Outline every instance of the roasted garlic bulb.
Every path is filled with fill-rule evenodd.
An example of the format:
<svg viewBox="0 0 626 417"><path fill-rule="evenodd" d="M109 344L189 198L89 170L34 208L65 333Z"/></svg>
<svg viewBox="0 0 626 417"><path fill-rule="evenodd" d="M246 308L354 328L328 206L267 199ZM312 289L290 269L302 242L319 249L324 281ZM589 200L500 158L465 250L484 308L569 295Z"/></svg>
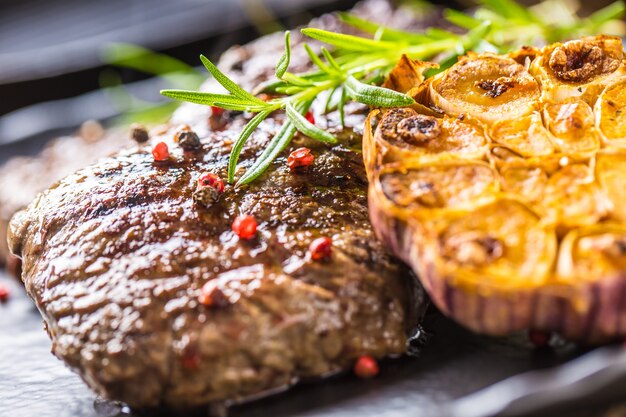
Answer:
<svg viewBox="0 0 626 417"><path fill-rule="evenodd" d="M557 332L569 339L594 344L626 336L626 305L621 301L626 295L626 112L626 63L620 38L599 35L536 49L527 48L504 56L470 53L444 72L424 81L414 74L426 66L403 59L394 72L394 81L387 86L400 86L417 101L409 108L371 111L364 133L364 154L370 185L370 213L376 232L394 252L415 270L437 306L445 313L474 330L497 336L524 329ZM416 84L412 87L398 77L404 76Z"/></svg>

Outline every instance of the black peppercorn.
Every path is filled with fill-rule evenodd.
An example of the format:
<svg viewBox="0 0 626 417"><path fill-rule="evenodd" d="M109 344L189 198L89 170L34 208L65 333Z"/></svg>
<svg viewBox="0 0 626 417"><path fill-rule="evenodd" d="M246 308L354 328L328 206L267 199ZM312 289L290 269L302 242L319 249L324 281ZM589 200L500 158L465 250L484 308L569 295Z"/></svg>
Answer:
<svg viewBox="0 0 626 417"><path fill-rule="evenodd" d="M210 207L219 200L221 194L219 190L210 186L205 187L199 187L193 194L193 199L199 204L205 207Z"/></svg>
<svg viewBox="0 0 626 417"><path fill-rule="evenodd" d="M178 143L184 150L189 151L199 148L201 144L198 136L195 132L191 131L183 131L178 134Z"/></svg>
<svg viewBox="0 0 626 417"><path fill-rule="evenodd" d="M138 143L144 143L148 141L149 139L149 135L147 130L143 125L135 123L135 124L131 125L130 136L132 139Z"/></svg>

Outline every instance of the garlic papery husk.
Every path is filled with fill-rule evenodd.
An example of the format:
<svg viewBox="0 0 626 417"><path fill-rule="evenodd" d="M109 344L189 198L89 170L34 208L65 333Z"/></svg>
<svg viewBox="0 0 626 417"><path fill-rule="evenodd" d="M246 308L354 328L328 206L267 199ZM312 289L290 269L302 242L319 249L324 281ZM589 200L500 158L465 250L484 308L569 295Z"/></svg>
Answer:
<svg viewBox="0 0 626 417"><path fill-rule="evenodd" d="M442 311L473 330L494 335L500 335L530 327L533 320L533 301L550 282L557 246L554 230L541 222L541 218L520 201L504 198L452 218L435 232L425 235L419 251L411 250L410 263L416 266L424 285L434 302Z"/></svg>
<svg viewBox="0 0 626 417"><path fill-rule="evenodd" d="M569 291L562 291L561 303L567 307L560 319L564 328L572 339L583 338L591 343L602 342L623 337L626 333L626 311L624 304L626 285L626 229L624 225L613 223L602 223L571 231L561 242L557 263L558 284Z"/></svg>

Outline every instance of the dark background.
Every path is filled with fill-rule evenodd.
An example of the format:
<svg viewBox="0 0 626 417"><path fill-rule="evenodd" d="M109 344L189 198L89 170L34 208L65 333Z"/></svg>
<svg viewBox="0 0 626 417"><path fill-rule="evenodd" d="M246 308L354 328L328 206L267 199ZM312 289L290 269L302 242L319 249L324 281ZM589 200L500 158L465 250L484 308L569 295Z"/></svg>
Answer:
<svg viewBox="0 0 626 417"><path fill-rule="evenodd" d="M20 0L0 0L0 152L5 154L0 163L8 157L7 148L1 148L5 144L38 137L40 142L74 128L87 119L107 120L119 113L102 93L68 103L60 101L100 90L103 70L111 69L101 59L102 49L114 41L136 44L177 58L190 65L197 66L200 52L214 59L229 46L246 42L270 31L306 24L311 18L333 10L347 10L355 4L357 0ZM130 70L118 71L123 82L132 84L147 78L146 74ZM156 93L162 85L148 82L132 88L147 92L151 99L165 100ZM432 0L436 4L448 7L467 8L476 4L469 0ZM593 10L608 4L610 0L581 2L584 8Z"/></svg>
<svg viewBox="0 0 626 417"><path fill-rule="evenodd" d="M123 112L113 104L101 87L102 72L113 68L104 64L101 55L106 46L114 42L135 44L176 58L197 68L200 52L214 60L229 46L245 43L267 32L299 26L326 12L350 9L357 0L26 0L20 1L0 0L0 165L12 156L32 153L50 139L73 131L85 120L93 119L106 122ZM115 71L133 94L154 101L167 102L158 93L159 89L171 87L141 72L114 67Z"/></svg>
<svg viewBox="0 0 626 417"><path fill-rule="evenodd" d="M285 27L292 27L306 23L314 16L333 10L349 8L357 2L353 0L108 0L34 0L18 1L0 0L0 110L0 116L24 106L44 101L71 97L99 88L98 78L103 67L100 57L101 48L109 42L126 42L141 45L170 55L196 66L199 53L214 57L231 45L248 41L261 34L258 24L269 23L267 18L274 17ZM140 73L126 72L124 81L131 82L142 78ZM267 17L258 12L259 5L265 5ZM257 22L250 19L251 14Z"/></svg>

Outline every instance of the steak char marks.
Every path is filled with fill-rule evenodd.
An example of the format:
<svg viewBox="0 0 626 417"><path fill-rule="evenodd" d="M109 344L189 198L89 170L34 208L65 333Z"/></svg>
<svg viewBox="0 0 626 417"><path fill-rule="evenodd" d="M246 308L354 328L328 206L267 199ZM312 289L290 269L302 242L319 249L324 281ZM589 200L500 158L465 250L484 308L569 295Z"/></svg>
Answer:
<svg viewBox="0 0 626 417"><path fill-rule="evenodd" d="M76 371L99 394L138 407L188 407L215 401L240 400L289 385L301 378L319 377L347 368L363 353L379 357L405 353L408 330L415 325L419 315L414 306L424 304L422 296L405 269L388 256L374 236L368 219L366 178L360 151L364 108L352 106L345 129L341 129L335 115L317 121L339 136L341 145L332 148L300 135L256 182L239 188L227 185L219 200L208 208L193 201L198 176L207 171L224 177L230 148L249 115L228 112L214 118L207 107L184 105L174 117L172 125L146 143L80 171L55 184L14 217L9 229L10 250L23 259L23 282L44 317L54 353ZM270 72L281 49L282 37L274 36L228 52L219 66L243 84ZM279 128L284 116L279 114L263 122L242 153L241 162L248 167ZM316 160L307 170L293 174L286 165L288 152L303 145L311 148ZM177 125L185 121L201 137L201 149L185 153L173 139ZM234 218L240 214L253 215L259 223L256 239L242 241L230 230ZM328 261L312 261L306 253L311 240L324 235L333 239L333 253ZM197 302L205 283L212 282L222 299L211 308ZM150 147L161 140L170 145L170 162L154 163Z"/></svg>

